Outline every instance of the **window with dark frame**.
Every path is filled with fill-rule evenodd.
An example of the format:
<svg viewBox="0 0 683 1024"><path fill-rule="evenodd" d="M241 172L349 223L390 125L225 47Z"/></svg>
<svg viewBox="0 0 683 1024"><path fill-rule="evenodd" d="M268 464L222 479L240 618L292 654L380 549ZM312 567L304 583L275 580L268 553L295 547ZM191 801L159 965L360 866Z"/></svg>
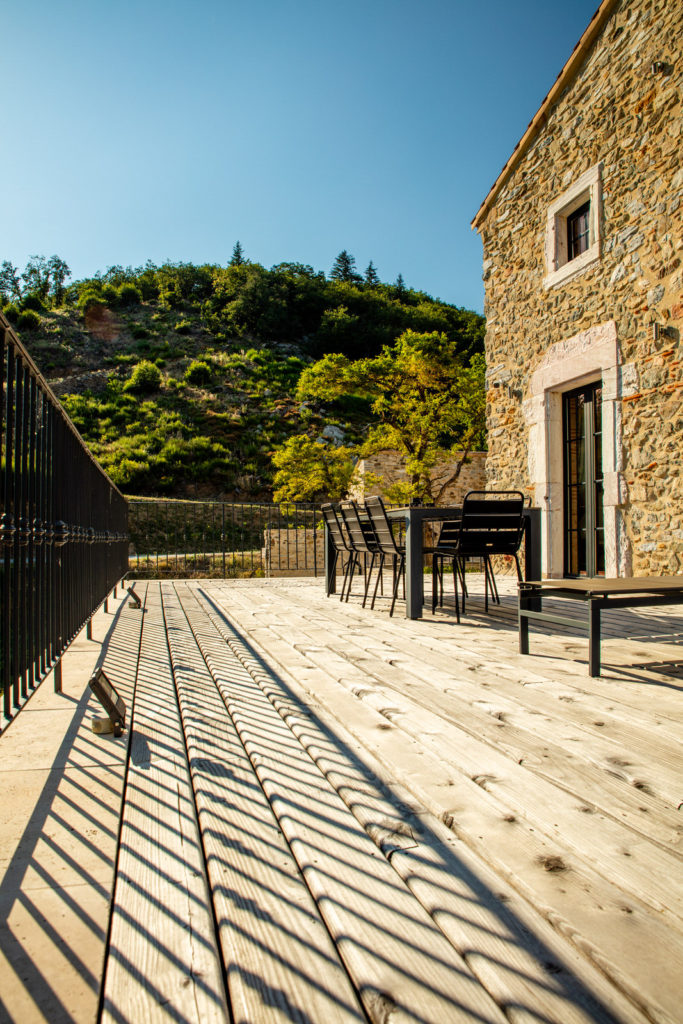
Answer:
<svg viewBox="0 0 683 1024"><path fill-rule="evenodd" d="M588 250L590 244L589 229L590 200L567 216L567 252L569 261Z"/></svg>

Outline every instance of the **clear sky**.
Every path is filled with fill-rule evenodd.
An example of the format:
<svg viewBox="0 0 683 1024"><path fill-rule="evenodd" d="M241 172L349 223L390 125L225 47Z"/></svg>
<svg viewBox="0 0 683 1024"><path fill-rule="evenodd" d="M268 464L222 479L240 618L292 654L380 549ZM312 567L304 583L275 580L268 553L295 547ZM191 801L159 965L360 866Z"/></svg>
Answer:
<svg viewBox="0 0 683 1024"><path fill-rule="evenodd" d="M295 260L328 273L339 250L348 249L362 272L372 258L382 280L392 282L401 272L407 285L461 306L482 311L481 243L469 223L599 4L596 0L359 0L24 0L0 7L3 86L0 257L23 267L30 254L60 255L79 279L114 264L174 261L226 263L238 238L248 258L266 265Z"/></svg>

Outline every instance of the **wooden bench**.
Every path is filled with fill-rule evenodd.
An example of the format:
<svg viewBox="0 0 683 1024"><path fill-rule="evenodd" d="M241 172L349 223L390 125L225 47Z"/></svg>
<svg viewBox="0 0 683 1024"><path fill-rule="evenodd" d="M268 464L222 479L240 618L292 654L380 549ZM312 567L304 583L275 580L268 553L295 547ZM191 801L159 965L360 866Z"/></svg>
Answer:
<svg viewBox="0 0 683 1024"><path fill-rule="evenodd" d="M619 608L630 608L663 604L683 604L683 576L668 577L552 579L519 583L518 617L519 627L519 651L524 654L529 654L529 620L587 628L589 640L589 675L600 676L600 633L601 611ZM551 594L583 603L587 608L586 619L542 610L542 598Z"/></svg>

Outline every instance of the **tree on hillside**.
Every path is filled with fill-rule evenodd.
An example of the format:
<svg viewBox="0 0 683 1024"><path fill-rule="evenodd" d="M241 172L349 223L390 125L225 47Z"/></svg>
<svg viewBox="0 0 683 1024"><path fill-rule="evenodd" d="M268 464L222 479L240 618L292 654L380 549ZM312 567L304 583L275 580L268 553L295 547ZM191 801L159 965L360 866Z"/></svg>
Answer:
<svg viewBox="0 0 683 1024"><path fill-rule="evenodd" d="M403 296L405 292L405 285L404 280L401 273L399 273L396 281L395 286L396 293L399 298Z"/></svg>
<svg viewBox="0 0 683 1024"><path fill-rule="evenodd" d="M57 306L62 304L64 297L66 281L71 277L71 272L66 262L54 254L48 261L48 268L50 279L50 292Z"/></svg>
<svg viewBox="0 0 683 1024"><path fill-rule="evenodd" d="M11 261L5 260L0 267L0 294L7 299L14 299L18 300L21 296L21 279L18 268L14 267Z"/></svg>
<svg viewBox="0 0 683 1024"><path fill-rule="evenodd" d="M277 471L274 478L274 500L278 502L291 501L301 501L340 500L347 492L354 469L354 449L311 439L308 435L296 435L288 439L271 457Z"/></svg>
<svg viewBox="0 0 683 1024"><path fill-rule="evenodd" d="M230 266L242 266L246 262L244 255L243 248L239 240L234 245L231 259Z"/></svg>
<svg viewBox="0 0 683 1024"><path fill-rule="evenodd" d="M365 283L370 286L374 286L380 283L379 277L371 259L365 272Z"/></svg>
<svg viewBox="0 0 683 1024"><path fill-rule="evenodd" d="M359 396L370 400L375 421L371 426L362 454L389 449L397 450L403 456L409 480L408 485L398 485L387 493L395 500L415 499L436 503L448 485L456 480L471 451L484 446L485 417L484 358L477 354L468 365L462 361L455 345L445 334L436 332L421 334L408 330L377 356L352 361L342 354L329 354L302 372L297 391L299 399L316 398L326 403L348 396ZM456 468L435 494L430 471L443 457L457 457Z"/></svg>
<svg viewBox="0 0 683 1024"><path fill-rule="evenodd" d="M21 278L24 283L23 294L35 294L45 303L50 297L58 306L63 301L65 283L71 276L71 272L66 262L54 254L49 259L41 255L34 255L29 258Z"/></svg>
<svg viewBox="0 0 683 1024"><path fill-rule="evenodd" d="M341 281L351 283L360 283L363 279L357 272L356 267L355 258L343 249L336 258L329 276L331 280Z"/></svg>

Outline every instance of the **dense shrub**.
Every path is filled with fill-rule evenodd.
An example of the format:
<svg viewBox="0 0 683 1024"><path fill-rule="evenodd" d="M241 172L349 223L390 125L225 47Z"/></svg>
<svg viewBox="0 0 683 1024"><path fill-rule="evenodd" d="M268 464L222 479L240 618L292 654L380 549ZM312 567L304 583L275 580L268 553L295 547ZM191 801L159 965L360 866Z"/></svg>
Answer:
<svg viewBox="0 0 683 1024"><path fill-rule="evenodd" d="M193 360L186 370L184 376L185 380L194 385L206 385L211 381L212 375L212 368L210 364L203 360Z"/></svg>
<svg viewBox="0 0 683 1024"><path fill-rule="evenodd" d="M147 392L158 390L161 384L162 376L161 372L155 364L146 360L142 360L135 368L129 380L125 386L127 390L142 392Z"/></svg>
<svg viewBox="0 0 683 1024"><path fill-rule="evenodd" d="M26 310L18 316L17 327L21 330L25 330L29 331L36 330L40 327L41 319L38 313L33 310Z"/></svg>
<svg viewBox="0 0 683 1024"><path fill-rule="evenodd" d="M93 307L105 308L106 304L99 292L92 290L86 290L79 295L77 305L85 316Z"/></svg>
<svg viewBox="0 0 683 1024"><path fill-rule="evenodd" d="M131 334L134 339L142 340L150 337L150 333L148 329L141 325L134 325L131 329Z"/></svg>
<svg viewBox="0 0 683 1024"><path fill-rule="evenodd" d="M102 288L102 298L110 305L115 305L118 301L118 290L113 284L105 284Z"/></svg>
<svg viewBox="0 0 683 1024"><path fill-rule="evenodd" d="M186 319L182 319L175 324L175 328L176 333L183 335L188 335L191 331L191 323Z"/></svg>
<svg viewBox="0 0 683 1024"><path fill-rule="evenodd" d="M34 311L39 313L45 310L45 306L39 295L34 293L30 293L22 297L21 304L21 309Z"/></svg>
<svg viewBox="0 0 683 1024"><path fill-rule="evenodd" d="M140 290L133 284L129 282L125 282L118 288L118 301L121 306L126 306L139 305L142 300L142 296Z"/></svg>
<svg viewBox="0 0 683 1024"><path fill-rule="evenodd" d="M9 303L3 307L3 313L9 322L16 325L20 315L20 312L15 303Z"/></svg>

